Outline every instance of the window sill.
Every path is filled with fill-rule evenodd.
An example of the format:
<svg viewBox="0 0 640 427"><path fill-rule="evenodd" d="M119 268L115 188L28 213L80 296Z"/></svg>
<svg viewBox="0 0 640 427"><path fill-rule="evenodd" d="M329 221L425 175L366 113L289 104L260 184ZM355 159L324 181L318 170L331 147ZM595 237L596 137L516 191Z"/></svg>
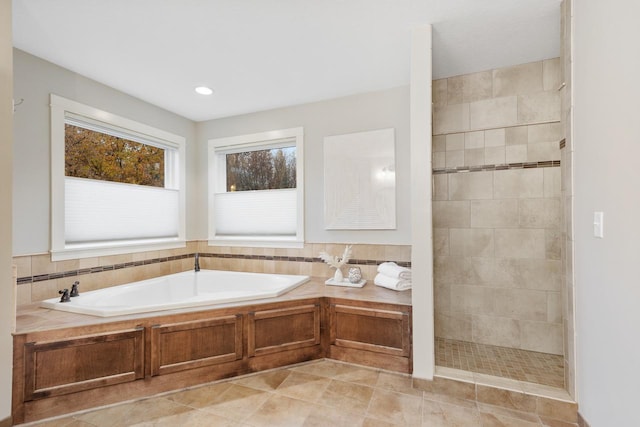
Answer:
<svg viewBox="0 0 640 427"><path fill-rule="evenodd" d="M296 240L288 238L281 238L281 239L270 237L246 236L227 236L223 237L219 237L208 240L208 246L250 247L284 248L295 248L299 249L304 247L304 241Z"/></svg>
<svg viewBox="0 0 640 427"><path fill-rule="evenodd" d="M141 252L162 250L177 249L186 247L186 243L184 240L172 239L158 239L156 240L145 240L122 242L107 244L87 244L69 245L63 249L55 250L51 250L51 257L52 261L60 261L85 258L116 255Z"/></svg>

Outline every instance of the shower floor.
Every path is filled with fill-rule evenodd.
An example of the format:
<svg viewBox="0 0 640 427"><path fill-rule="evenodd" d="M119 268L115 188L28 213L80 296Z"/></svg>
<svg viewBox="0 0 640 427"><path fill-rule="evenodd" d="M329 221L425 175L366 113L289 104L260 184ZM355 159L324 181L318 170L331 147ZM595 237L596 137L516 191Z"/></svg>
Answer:
<svg viewBox="0 0 640 427"><path fill-rule="evenodd" d="M517 349L440 338L436 338L436 365L451 368L535 383L561 388L564 388L564 362L562 356Z"/></svg>

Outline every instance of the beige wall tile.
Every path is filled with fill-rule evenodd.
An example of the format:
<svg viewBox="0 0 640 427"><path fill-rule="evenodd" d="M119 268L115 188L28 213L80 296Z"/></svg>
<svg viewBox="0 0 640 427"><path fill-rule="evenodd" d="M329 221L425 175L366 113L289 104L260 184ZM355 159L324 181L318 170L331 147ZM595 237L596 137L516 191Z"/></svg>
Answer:
<svg viewBox="0 0 640 427"><path fill-rule="evenodd" d="M517 123L521 124L550 121L560 121L560 96L558 92L552 91L525 95L521 95L517 97Z"/></svg>
<svg viewBox="0 0 640 427"><path fill-rule="evenodd" d="M546 255L545 236L544 230L540 229L495 229L495 253L497 258L515 258L538 259L544 259Z"/></svg>
<svg viewBox="0 0 640 427"><path fill-rule="evenodd" d="M475 149L468 149L464 150L464 166L477 166L485 164L485 150L482 148L477 148Z"/></svg>
<svg viewBox="0 0 640 427"><path fill-rule="evenodd" d="M450 228L450 256L477 257L493 257L494 253L494 242L493 229L485 229L479 228L475 229L465 228Z"/></svg>
<svg viewBox="0 0 640 427"><path fill-rule="evenodd" d="M447 79L439 79L432 82L432 100L435 106L439 106L446 105L447 101Z"/></svg>
<svg viewBox="0 0 640 427"><path fill-rule="evenodd" d="M511 198L542 198L544 191L544 173L542 168L535 168L533 169L517 169L498 171L494 171L494 195L496 199Z"/></svg>
<svg viewBox="0 0 640 427"><path fill-rule="evenodd" d="M446 151L446 135L437 135L432 137L432 148L433 152L441 152Z"/></svg>
<svg viewBox="0 0 640 427"><path fill-rule="evenodd" d="M448 313L450 308L451 299L450 292L450 284L435 284L434 287L434 308L435 312L440 313Z"/></svg>
<svg viewBox="0 0 640 427"><path fill-rule="evenodd" d="M32 299L31 290L32 284L23 284L18 286L17 285L16 301L16 305L18 306L32 303Z"/></svg>
<svg viewBox="0 0 640 427"><path fill-rule="evenodd" d="M547 292L547 322L556 323L562 323L563 318L562 315L562 297L560 292Z"/></svg>
<svg viewBox="0 0 640 427"><path fill-rule="evenodd" d="M474 172L472 173L462 173L448 174L449 178L449 200L467 200L492 199L494 190L493 177L493 172Z"/></svg>
<svg viewBox="0 0 640 427"><path fill-rule="evenodd" d="M455 104L459 104L463 102L463 76L455 76L447 79L447 104L450 105Z"/></svg>
<svg viewBox="0 0 640 427"><path fill-rule="evenodd" d="M19 256L17 257L13 257L13 263L17 268L17 277L25 277L32 276L31 256Z"/></svg>
<svg viewBox="0 0 640 427"><path fill-rule="evenodd" d="M543 60L543 90L548 91L554 90L558 90L562 82L561 73L561 62L560 58L552 58L554 59Z"/></svg>
<svg viewBox="0 0 640 427"><path fill-rule="evenodd" d="M522 145L528 143L528 131L527 126L517 126L515 127L510 127L505 129L505 141L506 145Z"/></svg>
<svg viewBox="0 0 640 427"><path fill-rule="evenodd" d="M51 262L50 255L46 254L40 255L33 255L31 258L31 263L32 275L35 276L45 274L56 273L56 267L55 263Z"/></svg>
<svg viewBox="0 0 640 427"><path fill-rule="evenodd" d="M523 228L542 228L559 229L561 217L560 198L543 198L541 199L523 199L519 200L519 225Z"/></svg>
<svg viewBox="0 0 640 427"><path fill-rule="evenodd" d="M477 200L471 201L470 208L471 219L470 221L471 227L484 228L513 228L518 227L519 223L518 204L518 200L514 199L506 199L502 200Z"/></svg>
<svg viewBox="0 0 640 427"><path fill-rule="evenodd" d="M445 166L448 168L452 168L462 166L464 166L464 158L465 150L459 150L455 151L447 151L445 157Z"/></svg>
<svg viewBox="0 0 640 427"><path fill-rule="evenodd" d="M62 289L62 286L57 279L55 280L51 280L36 282L32 283L31 288L31 300L34 302L41 301L47 299L59 297L58 291Z"/></svg>
<svg viewBox="0 0 640 427"><path fill-rule="evenodd" d="M449 256L449 228L434 228L433 233L433 246L434 256Z"/></svg>
<svg viewBox="0 0 640 427"><path fill-rule="evenodd" d="M411 245L384 245L385 253L385 260L407 262L411 261Z"/></svg>
<svg viewBox="0 0 640 427"><path fill-rule="evenodd" d="M557 291L561 290L562 268L562 264L559 260L536 259L510 259L498 258L495 263L495 279L497 283L502 283L507 284L521 288L542 290Z"/></svg>
<svg viewBox="0 0 640 427"><path fill-rule="evenodd" d="M484 149L484 154L485 164L490 165L505 164L506 160L506 147L502 146L500 147L488 147Z"/></svg>
<svg viewBox="0 0 640 427"><path fill-rule="evenodd" d="M448 200L448 179L447 174L434 174L433 177L433 200Z"/></svg>
<svg viewBox="0 0 640 427"><path fill-rule="evenodd" d="M468 132L464 134L464 148L467 149L484 148L484 131L476 131L474 132Z"/></svg>
<svg viewBox="0 0 640 427"><path fill-rule="evenodd" d="M436 228L444 228L456 227L460 228L469 227L470 223L470 205L468 201L434 201L432 205L433 213L433 226Z"/></svg>
<svg viewBox="0 0 640 427"><path fill-rule="evenodd" d="M444 168L446 165L446 156L445 158L446 153L444 152L433 152L432 155L432 167L435 168Z"/></svg>
<svg viewBox="0 0 640 427"><path fill-rule="evenodd" d="M545 231L546 259L561 260L561 252L562 232L560 229L546 229Z"/></svg>
<svg viewBox="0 0 640 427"><path fill-rule="evenodd" d="M450 289L451 295L451 313L461 312L467 314L481 314L492 315L495 310L495 289L487 287L460 285L451 285Z"/></svg>
<svg viewBox="0 0 640 427"><path fill-rule="evenodd" d="M516 96L511 96L478 101L469 104L469 129L480 129L495 128L516 125L518 122L518 100Z"/></svg>
<svg viewBox="0 0 640 427"><path fill-rule="evenodd" d="M549 141L551 142L530 143L527 147L527 162L536 162L554 160L560 160L560 151L559 146L557 141Z"/></svg>
<svg viewBox="0 0 640 427"><path fill-rule="evenodd" d="M498 129L491 129L484 132L485 136L484 140L485 144L485 147L501 147L505 146L506 138L506 128L500 128Z"/></svg>
<svg viewBox="0 0 640 427"><path fill-rule="evenodd" d="M463 132L469 130L469 104L465 103L463 104L457 104L438 107L434 107L433 126L433 130L435 135L458 132Z"/></svg>
<svg viewBox="0 0 640 427"><path fill-rule="evenodd" d="M528 290L522 289L495 289L493 294L495 299L495 315L519 320L546 321L547 317L547 293L543 291Z"/></svg>
<svg viewBox="0 0 640 427"><path fill-rule="evenodd" d="M472 327L473 341L475 342L502 346L520 348L520 325L518 320L488 316L473 316L472 321Z"/></svg>
<svg viewBox="0 0 640 427"><path fill-rule="evenodd" d="M493 96L496 97L525 94L539 92L543 90L543 65L542 61L512 66L493 70Z"/></svg>
<svg viewBox="0 0 640 427"><path fill-rule="evenodd" d="M527 145L511 145L506 147L505 152L505 159L506 163L522 163L527 161Z"/></svg>
<svg viewBox="0 0 640 427"><path fill-rule="evenodd" d="M521 321L521 348L528 350L563 355L563 343L562 326L559 324L544 322Z"/></svg>
<svg viewBox="0 0 640 427"><path fill-rule="evenodd" d="M470 316L462 314L440 313L435 313L435 335L438 337L466 341L472 341L472 325Z"/></svg>
<svg viewBox="0 0 640 427"><path fill-rule="evenodd" d="M470 275L471 271L471 263L469 258L449 257L436 257L434 259L434 282L441 284L457 284L466 283L467 279Z"/></svg>
<svg viewBox="0 0 640 427"><path fill-rule="evenodd" d="M561 182L562 178L561 173L562 172L560 167L548 167L543 169L544 189L544 197L561 197Z"/></svg>
<svg viewBox="0 0 640 427"><path fill-rule="evenodd" d="M550 123L546 123L527 126L528 143L546 142L553 141L557 142L559 147L559 142L563 137L563 127L561 122L554 122Z"/></svg>
<svg viewBox="0 0 640 427"><path fill-rule="evenodd" d="M492 71L487 71L463 75L462 77L463 81L463 102L472 102L492 98L493 86Z"/></svg>
<svg viewBox="0 0 640 427"><path fill-rule="evenodd" d="M465 133L455 133L453 134L448 134L445 136L446 142L446 151L452 151L463 150L465 147Z"/></svg>

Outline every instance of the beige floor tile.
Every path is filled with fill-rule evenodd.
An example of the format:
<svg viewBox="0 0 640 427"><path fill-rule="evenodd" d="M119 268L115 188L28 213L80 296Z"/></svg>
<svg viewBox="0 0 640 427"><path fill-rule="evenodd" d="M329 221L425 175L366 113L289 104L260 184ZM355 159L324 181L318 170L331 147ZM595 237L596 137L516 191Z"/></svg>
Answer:
<svg viewBox="0 0 640 427"><path fill-rule="evenodd" d="M440 406L439 402L424 399L423 403L422 424L425 427L445 427L448 425L445 416L444 412Z"/></svg>
<svg viewBox="0 0 640 427"><path fill-rule="evenodd" d="M346 410L336 411L331 408L316 405L308 416L303 425L305 427L325 427L329 426L334 427L354 427L363 425L364 419L363 415Z"/></svg>
<svg viewBox="0 0 640 427"><path fill-rule="evenodd" d="M288 427L295 427L302 426L315 407L310 403L275 394L270 396L266 402L245 421L250 425L257 427L271 427L275 426Z"/></svg>
<svg viewBox="0 0 640 427"><path fill-rule="evenodd" d="M393 392L391 391L376 389L372 397L367 414L374 417L389 422L404 425L414 426L420 424L422 416L422 398Z"/></svg>
<svg viewBox="0 0 640 427"><path fill-rule="evenodd" d="M424 399L434 401L440 403L444 403L463 407L473 409L477 408L477 405L475 401L457 398L452 396L430 392L424 392Z"/></svg>
<svg viewBox="0 0 640 427"><path fill-rule="evenodd" d="M199 410L193 410L191 411L154 420L133 425L132 427L175 427L179 426L198 427L238 427L243 425L241 423Z"/></svg>
<svg viewBox="0 0 640 427"><path fill-rule="evenodd" d="M478 410L474 408L468 408L444 403L440 403L441 408L447 421L449 427L470 427L481 426L480 416Z"/></svg>
<svg viewBox="0 0 640 427"><path fill-rule="evenodd" d="M223 393L215 398L211 404L202 408L203 410L228 418L238 421L243 421L259 408L272 394L268 392L234 384Z"/></svg>
<svg viewBox="0 0 640 427"><path fill-rule="evenodd" d="M47 421L40 423L35 424L31 424L32 427L93 427L94 425L84 421L78 420L72 417L63 418Z"/></svg>
<svg viewBox="0 0 640 427"><path fill-rule="evenodd" d="M538 417L535 413L516 410L482 403L478 403L478 408L481 413L484 413L494 415L498 417L503 417L514 418L529 422L538 422Z"/></svg>
<svg viewBox="0 0 640 427"><path fill-rule="evenodd" d="M531 422L520 419L507 417L498 415L485 413L481 413L480 418L482 423L482 427L538 427L541 425L537 422Z"/></svg>
<svg viewBox="0 0 640 427"><path fill-rule="evenodd" d="M343 373L336 374L334 378L338 380L370 386L375 386L378 380L379 372L378 370L363 368L359 368L357 367L353 369L349 369Z"/></svg>
<svg viewBox="0 0 640 427"><path fill-rule="evenodd" d="M408 376L384 372L380 372L376 386L376 388L389 390L409 395L422 397L423 393L422 390L416 389L412 387L412 378Z"/></svg>
<svg viewBox="0 0 640 427"><path fill-rule="evenodd" d="M327 360L303 365L291 369L298 372L302 372L320 376L332 378L338 375L346 373L352 368L348 365Z"/></svg>
<svg viewBox="0 0 640 427"><path fill-rule="evenodd" d="M187 406L195 408L202 408L210 405L216 403L221 395L233 385L230 383L219 383L181 391L167 396L168 399Z"/></svg>
<svg viewBox="0 0 640 427"><path fill-rule="evenodd" d="M331 381L331 379L302 372L291 372L289 376L280 384L275 393L314 403L317 402L327 388Z"/></svg>
<svg viewBox="0 0 640 427"><path fill-rule="evenodd" d="M272 391L278 388L291 372L289 369L285 369L283 370L276 370L254 375L248 376L232 381L232 383L261 390Z"/></svg>
<svg viewBox="0 0 640 427"><path fill-rule="evenodd" d="M367 418L362 422L362 427L392 427L397 426L397 424L389 423L388 422L373 418Z"/></svg>
<svg viewBox="0 0 640 427"><path fill-rule="evenodd" d="M189 411L191 408L169 400L164 398L152 398L135 402L111 407L91 412L77 416L76 418L82 421L89 423L98 427L116 427L136 424L145 421L154 421L164 417Z"/></svg>
<svg viewBox="0 0 640 427"><path fill-rule="evenodd" d="M362 385L332 380L323 394L318 401L318 403L324 405L343 410L345 409L360 413L364 413L367 409L374 390L373 388Z"/></svg>

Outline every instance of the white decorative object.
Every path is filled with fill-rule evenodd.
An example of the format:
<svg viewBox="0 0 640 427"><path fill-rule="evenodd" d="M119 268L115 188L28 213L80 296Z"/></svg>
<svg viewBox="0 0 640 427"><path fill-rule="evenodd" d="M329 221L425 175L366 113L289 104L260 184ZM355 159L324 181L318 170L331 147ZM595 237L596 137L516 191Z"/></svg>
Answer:
<svg viewBox="0 0 640 427"><path fill-rule="evenodd" d="M326 263L331 267L336 269L333 280L337 282L342 282L344 278L341 269L349 260L351 256L352 250L352 245L347 245L341 257L330 255L326 252L322 250L319 254L319 257Z"/></svg>
<svg viewBox="0 0 640 427"><path fill-rule="evenodd" d="M395 155L395 134L393 128L379 130L324 137L324 220L326 229L396 229Z"/></svg>

